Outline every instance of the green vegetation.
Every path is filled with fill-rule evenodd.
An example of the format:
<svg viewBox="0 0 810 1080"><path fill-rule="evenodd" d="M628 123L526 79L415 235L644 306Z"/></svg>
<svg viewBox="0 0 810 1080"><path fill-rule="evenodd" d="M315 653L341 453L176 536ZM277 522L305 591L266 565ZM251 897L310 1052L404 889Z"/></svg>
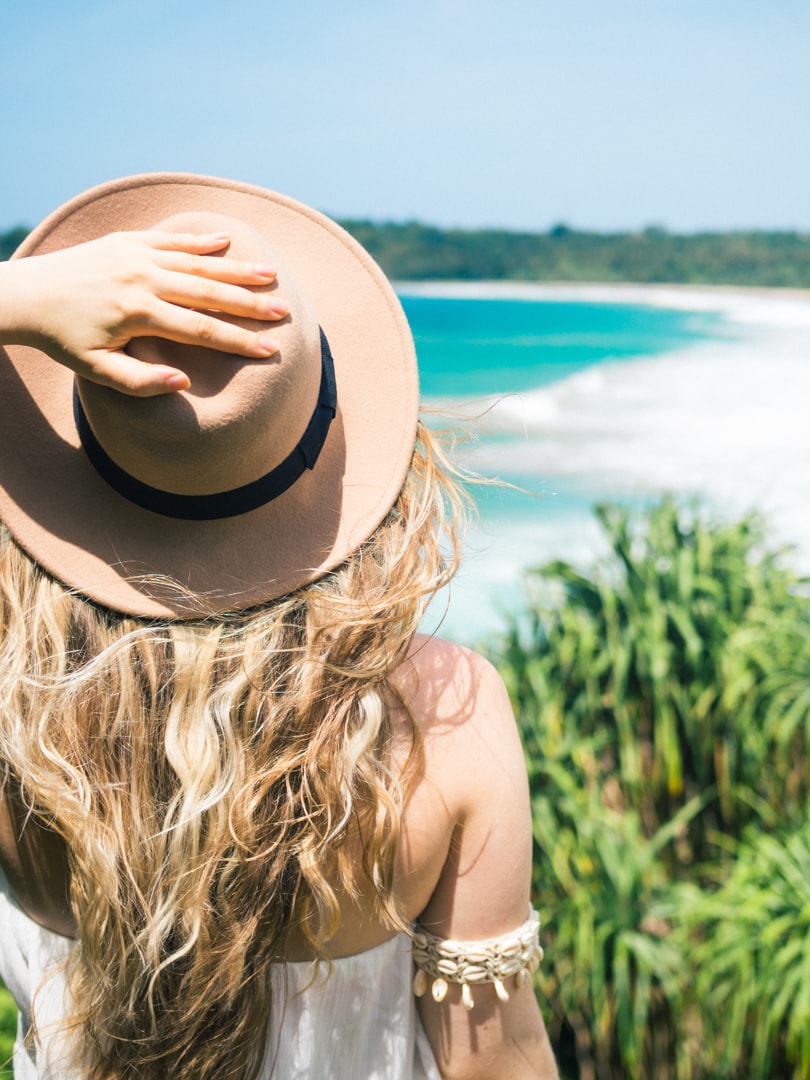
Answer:
<svg viewBox="0 0 810 1080"><path fill-rule="evenodd" d="M13 1072L10 1059L12 1055L17 1023L17 1011L11 996L0 980L0 1080L9 1080L13 1076Z"/></svg>
<svg viewBox="0 0 810 1080"><path fill-rule="evenodd" d="M5 260L9 258L20 244L27 234L28 230L22 227L19 227L0 234L0 260Z"/></svg>
<svg viewBox="0 0 810 1080"><path fill-rule="evenodd" d="M546 233L521 233L502 230L443 230L414 222L404 224L345 221L344 226L374 255L388 275L395 280L501 280L675 283L781 287L810 287L810 235L788 232L752 232L675 235L658 228L637 233L605 234L579 231L559 226Z"/></svg>
<svg viewBox="0 0 810 1080"><path fill-rule="evenodd" d="M393 280L500 280L598 282L653 282L773 287L810 287L810 235L793 232L747 232L676 235L654 227L638 233L601 234L558 226L546 233L525 233L502 230L444 230L416 222L386 223L352 220L341 223L372 253ZM8 258L27 233L20 226L0 235L0 259Z"/></svg>
<svg viewBox="0 0 810 1080"><path fill-rule="evenodd" d="M515 703L529 763L535 836L535 893L543 924L546 958L537 977L539 991L565 1076L760 1080L810 1076L810 758L810 600L806 582L791 571L783 554L767 550L762 523L752 516L736 524L710 523L698 512L667 501L642 516L608 505L597 510L613 556L588 575L559 560L532 573L531 627L514 624L496 657Z"/></svg>

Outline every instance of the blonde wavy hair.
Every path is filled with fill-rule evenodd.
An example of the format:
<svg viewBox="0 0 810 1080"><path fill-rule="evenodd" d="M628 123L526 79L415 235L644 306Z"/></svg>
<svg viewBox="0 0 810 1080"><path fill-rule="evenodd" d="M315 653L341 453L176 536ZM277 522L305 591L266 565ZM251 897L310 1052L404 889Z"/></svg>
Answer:
<svg viewBox="0 0 810 1080"><path fill-rule="evenodd" d="M411 717L392 679L432 594L455 572L459 550L457 525L465 497L435 439L421 427L410 470L397 502L368 542L339 568L307 587L259 609L189 622L143 621L106 610L63 588L6 537L0 557L0 760L21 789L26 806L64 839L69 852L71 902L79 932L66 971L74 1011L67 1021L87 1079L193 1077L197 1080L257 1077L265 1057L271 1001L270 965L283 958L292 933L304 938L315 956L328 957L328 943L339 923L338 895L372 896L376 915L397 927L403 923L391 888L405 782L417 767L420 746ZM393 710L404 709L411 722L410 767L397 775L390 765Z"/></svg>

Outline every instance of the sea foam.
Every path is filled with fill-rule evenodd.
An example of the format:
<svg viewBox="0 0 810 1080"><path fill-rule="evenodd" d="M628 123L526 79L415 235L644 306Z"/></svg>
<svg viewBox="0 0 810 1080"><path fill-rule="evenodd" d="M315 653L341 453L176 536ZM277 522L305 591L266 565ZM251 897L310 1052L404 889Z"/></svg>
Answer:
<svg viewBox="0 0 810 1080"><path fill-rule="evenodd" d="M730 515L759 510L771 522L774 540L796 546L799 564L810 570L810 425L806 416L810 390L810 301L806 296L665 288L507 285L431 285L429 295L525 298L529 300L647 303L689 310L720 311L739 329L735 340L710 340L660 356L602 363L538 390L452 405L480 418L484 434L462 463L488 476L499 476L548 495L518 514L486 517L471 539L471 565L454 590L444 628L470 641L499 624L498 609L515 610L521 603L521 569L558 556L586 563L602 550L588 503L608 496L637 502L666 493L697 496Z"/></svg>

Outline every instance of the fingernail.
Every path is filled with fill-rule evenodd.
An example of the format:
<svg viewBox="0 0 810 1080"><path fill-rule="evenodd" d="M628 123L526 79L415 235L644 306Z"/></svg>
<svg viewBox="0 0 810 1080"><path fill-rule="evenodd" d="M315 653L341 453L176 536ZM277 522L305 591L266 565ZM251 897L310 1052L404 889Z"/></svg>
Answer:
<svg viewBox="0 0 810 1080"><path fill-rule="evenodd" d="M218 242L225 242L230 240L230 234L223 232L220 232L212 234L212 239Z"/></svg>
<svg viewBox="0 0 810 1080"><path fill-rule="evenodd" d="M280 299L276 300L275 299L270 301L270 308L275 314L283 316L288 314L289 310L286 301Z"/></svg>
<svg viewBox="0 0 810 1080"><path fill-rule="evenodd" d="M258 340L259 345L266 355L271 355L278 351L278 344L274 339L263 334Z"/></svg>
<svg viewBox="0 0 810 1080"><path fill-rule="evenodd" d="M255 267L255 275L273 279L276 275L275 269L265 264L260 264Z"/></svg>
<svg viewBox="0 0 810 1080"><path fill-rule="evenodd" d="M164 380L164 384L170 391L180 391L188 389L190 385L190 381L187 375L180 373L176 373L171 375Z"/></svg>

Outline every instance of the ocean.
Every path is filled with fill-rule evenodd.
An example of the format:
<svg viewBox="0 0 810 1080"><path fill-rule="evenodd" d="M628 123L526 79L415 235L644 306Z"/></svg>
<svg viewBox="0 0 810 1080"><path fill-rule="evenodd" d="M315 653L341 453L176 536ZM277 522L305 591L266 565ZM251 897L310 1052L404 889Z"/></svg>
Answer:
<svg viewBox="0 0 810 1080"><path fill-rule="evenodd" d="M476 488L480 519L470 532L464 568L448 592L435 601L428 626L465 643L476 644L502 631L506 618L526 608L526 569L560 556L586 567L605 550L591 507L606 499L640 507L667 493L696 497L730 515L757 508L773 519L777 538L800 544L807 540L810 437L803 404L810 389L810 302L803 297L766 296L714 290L419 283L397 287L417 344L423 404L434 427L460 426L472 444L458 454L462 465L515 486Z"/></svg>

